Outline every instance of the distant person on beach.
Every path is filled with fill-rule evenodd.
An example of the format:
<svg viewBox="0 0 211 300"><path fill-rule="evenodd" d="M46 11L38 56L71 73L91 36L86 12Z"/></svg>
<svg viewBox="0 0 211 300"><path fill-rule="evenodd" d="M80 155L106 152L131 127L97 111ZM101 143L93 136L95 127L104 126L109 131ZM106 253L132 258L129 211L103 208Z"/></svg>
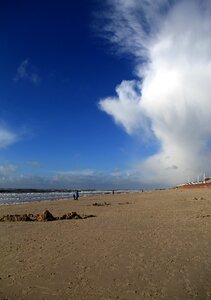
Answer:
<svg viewBox="0 0 211 300"><path fill-rule="evenodd" d="M114 190L112 190L112 194L114 195Z"/></svg>
<svg viewBox="0 0 211 300"><path fill-rule="evenodd" d="M74 200L78 200L79 196L79 194L78 190L76 190L73 195Z"/></svg>

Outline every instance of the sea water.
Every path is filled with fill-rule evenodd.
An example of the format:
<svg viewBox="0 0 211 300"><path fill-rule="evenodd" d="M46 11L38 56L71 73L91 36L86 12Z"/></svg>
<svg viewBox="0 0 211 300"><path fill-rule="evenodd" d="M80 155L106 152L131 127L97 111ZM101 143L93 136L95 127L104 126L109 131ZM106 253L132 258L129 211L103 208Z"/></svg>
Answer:
<svg viewBox="0 0 211 300"><path fill-rule="evenodd" d="M54 192L21 192L17 193L9 192L11 193L5 192L1 192L0 195L0 205L5 204L16 204L29 202L38 201L51 200L62 199L73 198L73 192L67 192L58 191ZM84 190L79 192L79 197L84 197L93 195L108 194L112 194L112 190L100 190L88 191ZM136 190L117 190L119 191L115 191L115 193L136 192L138 191Z"/></svg>
<svg viewBox="0 0 211 300"><path fill-rule="evenodd" d="M32 192L30 193L25 192L21 193L0 193L0 204L13 204L20 203L37 201L48 200L60 199L71 198L73 195L73 193L67 192L43 192L37 193L39 192L34 193Z"/></svg>

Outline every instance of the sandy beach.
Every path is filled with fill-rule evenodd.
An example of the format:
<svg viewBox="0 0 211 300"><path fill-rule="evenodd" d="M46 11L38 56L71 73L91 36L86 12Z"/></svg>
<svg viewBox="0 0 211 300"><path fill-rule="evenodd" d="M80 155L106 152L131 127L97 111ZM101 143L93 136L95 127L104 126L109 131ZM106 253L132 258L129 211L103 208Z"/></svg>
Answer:
<svg viewBox="0 0 211 300"><path fill-rule="evenodd" d="M0 205L0 218L8 214L21 214L28 213L37 214L47 209L55 216L60 216L69 212L97 216L92 218L73 220L59 220L47 222L0 222L0 299L105 299L204 299L211 299L211 189L181 190L177 189L128 194L121 194L81 197L79 201L67 200L47 201L16 205ZM110 205L92 205L96 203Z"/></svg>

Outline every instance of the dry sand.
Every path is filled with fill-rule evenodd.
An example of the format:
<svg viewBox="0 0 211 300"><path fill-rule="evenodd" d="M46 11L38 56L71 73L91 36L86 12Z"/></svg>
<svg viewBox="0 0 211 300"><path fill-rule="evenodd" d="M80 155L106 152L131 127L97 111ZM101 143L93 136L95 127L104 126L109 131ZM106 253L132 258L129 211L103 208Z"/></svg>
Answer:
<svg viewBox="0 0 211 300"><path fill-rule="evenodd" d="M54 216L60 216L68 212L75 211L80 214L93 214L97 217L80 220L61 220L49 222L0 222L0 299L127 299L211 299L211 188L198 190L173 190L146 192L142 193L97 196L80 198L79 201L67 200L39 202L28 204L5 206L0 206L0 217L6 214L38 213L48 209ZM96 202L102 203L105 201L111 204L106 206L92 206Z"/></svg>

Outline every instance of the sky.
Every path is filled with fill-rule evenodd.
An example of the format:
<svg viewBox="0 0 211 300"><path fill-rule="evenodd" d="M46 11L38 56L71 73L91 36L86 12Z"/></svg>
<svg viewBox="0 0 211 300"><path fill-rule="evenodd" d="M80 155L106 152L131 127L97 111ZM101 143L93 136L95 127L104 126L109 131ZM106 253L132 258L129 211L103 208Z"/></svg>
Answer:
<svg viewBox="0 0 211 300"><path fill-rule="evenodd" d="M0 188L76 188L117 189L150 188L172 186L204 176L211 176L211 120L211 2L207 0L156 0L116 0L42 1L10 0L0 2L0 51L1 57L0 80Z"/></svg>

